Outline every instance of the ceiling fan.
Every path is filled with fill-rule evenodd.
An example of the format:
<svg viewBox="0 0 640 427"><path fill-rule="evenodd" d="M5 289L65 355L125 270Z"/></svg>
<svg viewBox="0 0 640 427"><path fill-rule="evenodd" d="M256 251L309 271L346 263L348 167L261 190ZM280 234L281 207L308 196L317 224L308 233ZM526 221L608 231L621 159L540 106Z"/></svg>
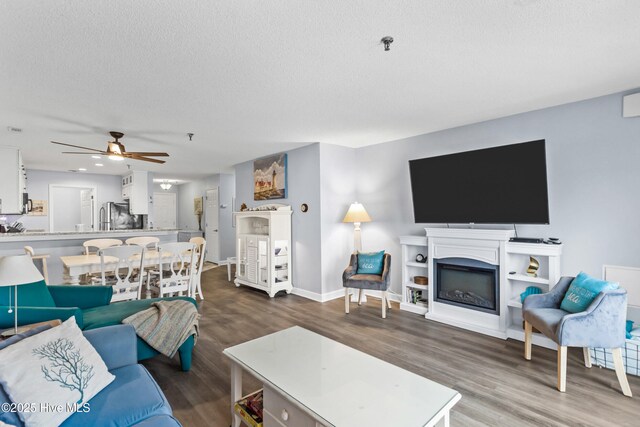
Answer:
<svg viewBox="0 0 640 427"><path fill-rule="evenodd" d="M153 157L168 157L169 154L162 152L126 152L124 145L119 141L124 135L124 133L112 131L108 133L114 138L114 141L107 142L108 146L106 151L53 141L51 143L80 149L89 150L88 152L63 152L63 154L73 154L94 155L98 154L107 156L112 160L119 160L132 159L162 164L166 161L150 158Z"/></svg>

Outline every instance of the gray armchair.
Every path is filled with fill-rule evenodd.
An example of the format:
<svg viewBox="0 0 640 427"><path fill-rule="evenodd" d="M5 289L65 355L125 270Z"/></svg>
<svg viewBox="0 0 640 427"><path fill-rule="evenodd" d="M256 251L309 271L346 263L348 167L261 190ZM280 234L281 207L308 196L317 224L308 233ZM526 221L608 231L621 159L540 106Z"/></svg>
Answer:
<svg viewBox="0 0 640 427"><path fill-rule="evenodd" d="M593 347L611 349L616 373L624 395L631 397L631 391L627 380L623 363L621 349L625 344L625 330L627 297L625 289L601 292L584 312L570 313L563 310L559 307L574 277L562 277L553 289L546 294L529 295L523 302L523 317L525 321L525 360L531 360L531 347L532 329L535 328L558 344L558 390L564 392L566 388L567 347L582 347L585 366L591 368L589 349Z"/></svg>
<svg viewBox="0 0 640 427"><path fill-rule="evenodd" d="M386 309L391 307L387 292L390 280L390 270L391 258L390 254L385 253L383 261L383 270L381 275L365 274L356 274L358 266L357 258L357 254L352 254L350 260L350 264L343 274L343 285L345 288L345 313L349 313L350 288L355 289L359 289L358 305L361 305L362 295L364 290L372 290L381 291L382 295L382 318L386 318Z"/></svg>

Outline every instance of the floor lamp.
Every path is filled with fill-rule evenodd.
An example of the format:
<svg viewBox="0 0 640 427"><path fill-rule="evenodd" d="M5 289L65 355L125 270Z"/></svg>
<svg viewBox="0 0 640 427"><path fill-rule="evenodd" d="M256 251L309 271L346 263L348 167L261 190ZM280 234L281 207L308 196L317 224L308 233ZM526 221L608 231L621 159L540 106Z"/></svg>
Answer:
<svg viewBox="0 0 640 427"><path fill-rule="evenodd" d="M43 277L34 264L29 255L18 255L14 256L6 256L0 259L0 287L13 287L13 289L8 289L9 301L9 313L14 312L14 333L18 334L18 296L17 287L21 285L42 281ZM14 309L11 308L11 291L13 291Z"/></svg>
<svg viewBox="0 0 640 427"><path fill-rule="evenodd" d="M354 223L354 253L362 252L361 229L360 227L362 222L369 222L372 220L361 203L355 202L350 205L350 207L343 220L344 223ZM355 292L352 296L352 301L356 300ZM363 295L363 301L366 301L366 295Z"/></svg>

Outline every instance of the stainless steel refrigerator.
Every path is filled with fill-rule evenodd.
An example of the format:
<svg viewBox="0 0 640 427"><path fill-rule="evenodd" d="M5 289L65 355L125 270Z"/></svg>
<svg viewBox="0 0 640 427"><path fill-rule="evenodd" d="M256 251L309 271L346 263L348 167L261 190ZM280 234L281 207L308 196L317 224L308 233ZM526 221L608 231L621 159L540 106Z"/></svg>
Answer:
<svg viewBox="0 0 640 427"><path fill-rule="evenodd" d="M143 229L143 215L139 215L131 214L129 210L129 202L108 202L103 204L99 212L99 216L100 230L104 231L109 230L138 229Z"/></svg>

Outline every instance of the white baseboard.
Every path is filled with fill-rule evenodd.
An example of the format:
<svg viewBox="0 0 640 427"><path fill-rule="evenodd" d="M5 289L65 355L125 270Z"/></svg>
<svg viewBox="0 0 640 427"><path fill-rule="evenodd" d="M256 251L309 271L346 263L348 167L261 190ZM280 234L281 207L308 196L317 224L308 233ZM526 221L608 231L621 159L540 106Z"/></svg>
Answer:
<svg viewBox="0 0 640 427"><path fill-rule="evenodd" d="M294 287L291 293L314 301L319 302L326 302L331 300L340 298L344 296L344 290L340 289L326 293L322 294Z"/></svg>

